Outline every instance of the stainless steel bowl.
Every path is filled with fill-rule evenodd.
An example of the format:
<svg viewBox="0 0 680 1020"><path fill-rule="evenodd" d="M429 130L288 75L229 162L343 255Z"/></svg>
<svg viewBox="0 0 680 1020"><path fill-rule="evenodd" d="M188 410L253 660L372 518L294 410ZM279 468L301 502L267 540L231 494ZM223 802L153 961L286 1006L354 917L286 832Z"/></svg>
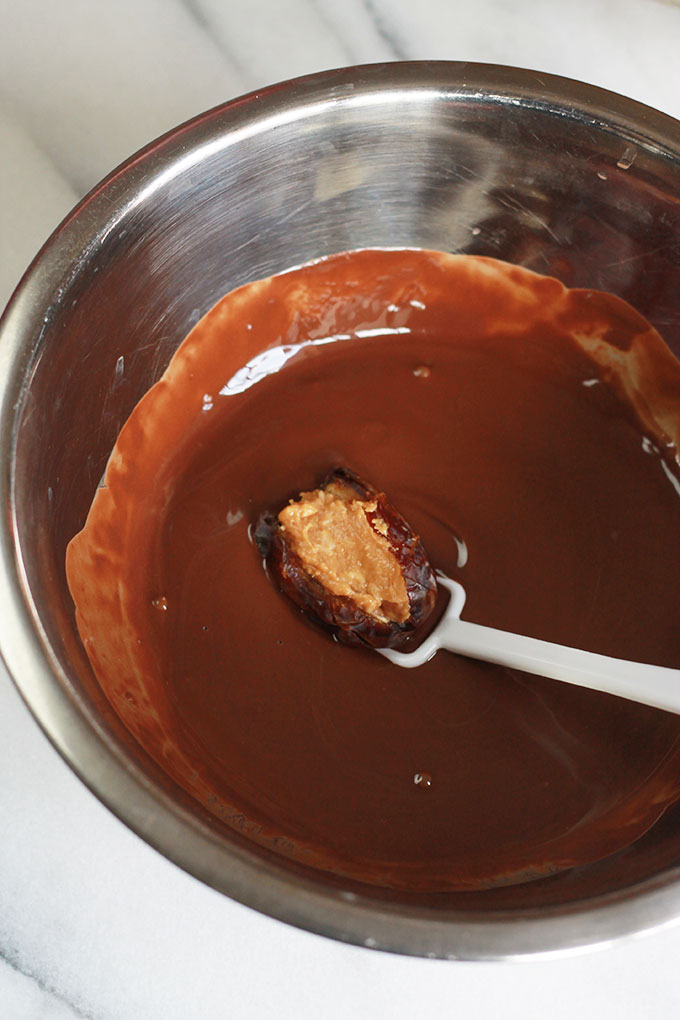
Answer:
<svg viewBox="0 0 680 1020"><path fill-rule="evenodd" d="M680 811L671 811L634 848L564 879L527 884L507 900L494 895L390 896L302 869L259 849L212 818L169 780L125 731L96 685L77 635L64 572L65 543L80 528L120 427L197 318L233 286L326 253L364 246L419 246L497 256L559 277L566 283L610 290L633 303L680 353L680 125L668 117L613 94L555 77L495 66L454 63L405 63L334 71L278 85L206 113L144 149L95 189L51 237L23 279L2 321L0 343L0 606L0 638L3 658L30 708L59 751L88 786L122 819L166 856L216 888L270 915L345 941L416 955L494 959L572 949L670 923L680 917Z"/></svg>

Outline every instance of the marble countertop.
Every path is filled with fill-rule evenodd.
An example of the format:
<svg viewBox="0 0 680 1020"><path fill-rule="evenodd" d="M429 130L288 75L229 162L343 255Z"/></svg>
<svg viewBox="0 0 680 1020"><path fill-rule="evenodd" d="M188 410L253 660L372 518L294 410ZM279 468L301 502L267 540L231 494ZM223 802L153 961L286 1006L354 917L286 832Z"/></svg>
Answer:
<svg viewBox="0 0 680 1020"><path fill-rule="evenodd" d="M515 965L444 963L396 957L342 945L290 928L228 900L177 869L128 830L87 791L48 743L0 668L0 1020L216 1020L223 1017L345 1018L447 1016L544 1018L667 1018L680 1009L680 926L587 954ZM413 58L449 58L508 63L579 78L624 93L680 118L680 1L671 0L474 0L183 0L0 0L0 307L4 305L27 263L59 220L98 179L145 142L192 115L246 91L297 74L354 63Z"/></svg>

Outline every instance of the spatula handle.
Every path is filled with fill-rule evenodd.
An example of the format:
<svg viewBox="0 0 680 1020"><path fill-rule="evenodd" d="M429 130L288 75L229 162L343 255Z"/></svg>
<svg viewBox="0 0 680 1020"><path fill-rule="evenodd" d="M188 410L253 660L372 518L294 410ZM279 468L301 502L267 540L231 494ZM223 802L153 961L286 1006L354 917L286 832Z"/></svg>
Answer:
<svg viewBox="0 0 680 1020"><path fill-rule="evenodd" d="M445 615L433 633L418 649L411 653L383 652L390 660L402 666L415 667L427 661L441 648L461 655L611 694L651 706L680 714L680 670L614 658L508 632L461 620L459 616L465 600L465 593L461 586L448 579L439 579L451 592L451 600Z"/></svg>

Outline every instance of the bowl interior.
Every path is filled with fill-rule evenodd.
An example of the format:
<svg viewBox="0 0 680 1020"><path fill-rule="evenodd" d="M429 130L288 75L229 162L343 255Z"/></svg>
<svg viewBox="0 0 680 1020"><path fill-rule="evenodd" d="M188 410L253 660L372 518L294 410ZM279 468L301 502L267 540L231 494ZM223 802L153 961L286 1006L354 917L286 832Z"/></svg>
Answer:
<svg viewBox="0 0 680 1020"><path fill-rule="evenodd" d="M680 857L680 810L670 811L636 846L596 865L529 885L481 893L399 897L313 874L271 858L207 815L170 781L126 732L97 688L78 637L64 570L65 545L81 527L120 427L198 318L230 288L325 254L358 247L421 247L494 256L558 277L566 284L608 290L632 303L680 355L680 128L671 120L609 94L527 72L433 63L334 72L280 87L211 112L154 144L97 188L48 243L11 305L5 322L7 373L3 427L11 468L14 549L6 553L13 602L23 602L3 635L3 652L32 709L66 756L108 804L164 852L219 888L289 920L360 942L377 914L398 919L379 943L402 951L481 956L534 951L596 940L609 930L583 922L545 934L503 934L507 916L551 920L560 914L640 897L639 883L669 885ZM70 707L69 724L53 722L55 709L45 693L48 675ZM478 919L498 926L466 941L461 928ZM658 918L657 908L628 922L628 928L642 927ZM252 891L255 875L274 883L266 894ZM426 917L430 934L413 934ZM122 792L121 766L127 775L127 802ZM33 641L32 658L18 648ZM617 914L614 931L627 927Z"/></svg>

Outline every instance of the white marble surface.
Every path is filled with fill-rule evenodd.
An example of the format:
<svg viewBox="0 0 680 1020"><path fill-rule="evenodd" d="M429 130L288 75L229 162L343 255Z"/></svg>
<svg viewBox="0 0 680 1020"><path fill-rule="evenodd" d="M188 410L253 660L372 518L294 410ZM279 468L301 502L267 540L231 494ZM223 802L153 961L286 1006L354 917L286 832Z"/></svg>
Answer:
<svg viewBox="0 0 680 1020"><path fill-rule="evenodd" d="M446 1016L542 1018L669 1018L680 1010L680 927L590 954L521 965L437 963L393 957L333 943L260 916L201 885L151 850L104 809L70 772L41 733L0 667L0 1020L216 1020L223 1017L345 1018ZM0 307L5 303L26 264L58 221L91 185L140 145L189 116L254 87L297 74L363 61L427 57L505 62L568 75L612 88L680 117L680 2L671 0L349 0L0 0Z"/></svg>

